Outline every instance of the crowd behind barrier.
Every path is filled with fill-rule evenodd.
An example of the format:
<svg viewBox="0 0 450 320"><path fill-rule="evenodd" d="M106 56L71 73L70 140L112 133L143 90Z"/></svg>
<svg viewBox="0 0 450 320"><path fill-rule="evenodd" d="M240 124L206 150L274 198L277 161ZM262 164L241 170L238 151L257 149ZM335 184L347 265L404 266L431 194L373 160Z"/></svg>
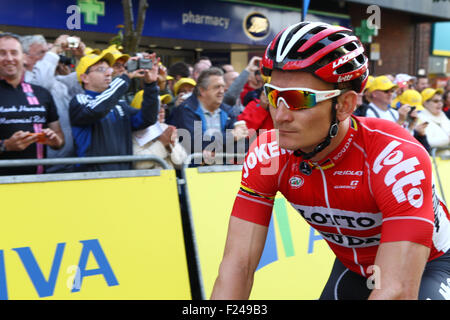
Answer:
<svg viewBox="0 0 450 320"><path fill-rule="evenodd" d="M0 158L5 159L32 159L140 155L158 155L172 167L179 169L190 153L203 153L206 160L216 153L245 153L251 141L260 131L273 129L268 100L262 87L269 79L260 74L261 57L253 56L243 71L237 72L231 64L216 65L206 56L199 58L193 66L181 61L166 67L154 52L143 52L132 55L122 52L122 47L114 44L104 49L86 47L81 38L62 34L51 44L41 35L18 35L0 32L0 50L6 54L1 55L0 80ZM359 98L355 112L357 116L378 117L393 121L404 127L430 152L434 148L444 149L450 147L450 79L444 87L433 87L426 75L400 74L371 76ZM61 163L49 166L2 168L0 175L66 172L142 169L156 167L155 163L148 161L137 164L123 163L97 165Z"/></svg>
<svg viewBox="0 0 450 320"><path fill-rule="evenodd" d="M215 66L208 57L201 57L192 66L182 61L165 67L155 52L143 52L131 55L122 51L120 46L112 45L104 49L88 48L80 38L61 35L52 44L40 35L22 36L0 32L0 173L3 183L21 175L43 176L47 174L118 171L159 168L176 170L181 211L186 213L190 205L186 183L188 167L198 167L213 172L216 165L221 165L219 171L233 170L242 162L250 143L260 131L273 129L269 103L262 87L269 79L262 76L259 70L261 57L253 56L240 73L229 64ZM447 164L450 156L450 79L444 87L433 86L426 75L410 75L402 73L370 76L364 89L359 95L355 116L384 118L405 128L426 148L433 160L440 191L445 200L445 175L440 174L439 165ZM184 229L193 235L194 220L188 214L182 215ZM195 254L195 240L185 240L187 256ZM188 263L192 273L198 273L195 260ZM200 280L191 280L191 286L199 287Z"/></svg>

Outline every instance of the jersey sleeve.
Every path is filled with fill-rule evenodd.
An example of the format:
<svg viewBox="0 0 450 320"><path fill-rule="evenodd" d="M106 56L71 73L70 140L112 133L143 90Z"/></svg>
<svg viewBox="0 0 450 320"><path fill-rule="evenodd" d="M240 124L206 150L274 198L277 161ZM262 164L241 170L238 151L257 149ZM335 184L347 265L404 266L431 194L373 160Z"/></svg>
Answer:
<svg viewBox="0 0 450 320"><path fill-rule="evenodd" d="M371 186L374 197L382 213L382 219L381 242L410 241L431 247L434 227L433 193L432 182L432 170L430 158L425 149L417 142L404 135L403 131L399 131L398 139L384 139L374 147L376 151L371 165Z"/></svg>
<svg viewBox="0 0 450 320"><path fill-rule="evenodd" d="M286 158L286 151L278 146L275 131L271 130L263 133L254 141L250 147L244 162L243 167L240 189L236 197L232 212L232 216L236 217L265 226L269 226L275 196L277 192L280 173L284 162Z"/></svg>

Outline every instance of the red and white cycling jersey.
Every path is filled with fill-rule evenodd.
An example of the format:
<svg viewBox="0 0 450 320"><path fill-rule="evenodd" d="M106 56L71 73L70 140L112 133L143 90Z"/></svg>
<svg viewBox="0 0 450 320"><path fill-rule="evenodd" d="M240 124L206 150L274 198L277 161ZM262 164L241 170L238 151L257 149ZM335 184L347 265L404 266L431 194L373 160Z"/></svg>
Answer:
<svg viewBox="0 0 450 320"><path fill-rule="evenodd" d="M300 170L299 166L304 160L290 151L279 148L276 138L276 130L271 130L261 135L253 143L246 157L243 168L241 187L237 195L232 212L233 216L262 225L269 226L275 195L279 190L304 219L322 235L341 262L349 269L367 277L367 268L374 264L378 245L384 242L409 241L421 244L431 248L429 261L441 255L450 248L450 217L449 212L434 190L430 157L424 148L404 129L393 122L374 118L352 117L348 132L340 145L320 164L308 162L307 170Z"/></svg>

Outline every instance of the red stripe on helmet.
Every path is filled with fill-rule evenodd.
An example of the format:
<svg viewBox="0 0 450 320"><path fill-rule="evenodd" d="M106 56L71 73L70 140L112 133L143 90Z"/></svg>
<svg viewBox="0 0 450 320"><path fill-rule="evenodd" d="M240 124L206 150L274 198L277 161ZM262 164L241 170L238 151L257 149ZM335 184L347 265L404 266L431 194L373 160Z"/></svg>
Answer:
<svg viewBox="0 0 450 320"><path fill-rule="evenodd" d="M325 38L332 34L343 31L347 31L351 32L351 30L347 28L337 26L333 28L328 28L316 34L305 42L298 50L298 52L302 52L308 49L314 44Z"/></svg>
<svg viewBox="0 0 450 320"><path fill-rule="evenodd" d="M319 60L329 53L333 51L337 48L350 42L359 40L356 36L348 36L350 37L345 37L336 41L329 45L321 49L307 59L295 61L290 61L285 64L282 69L285 70L297 70L306 68L312 65Z"/></svg>
<svg viewBox="0 0 450 320"><path fill-rule="evenodd" d="M261 69L266 68L272 70L273 68L273 60L268 57L269 45L266 49L264 54L262 58L261 65Z"/></svg>
<svg viewBox="0 0 450 320"><path fill-rule="evenodd" d="M347 82L358 78L366 72L367 68L367 61L359 68L346 73L340 74L336 74L332 67L332 64L328 64L321 68L316 71L315 74L320 77L323 81L332 83L336 83Z"/></svg>

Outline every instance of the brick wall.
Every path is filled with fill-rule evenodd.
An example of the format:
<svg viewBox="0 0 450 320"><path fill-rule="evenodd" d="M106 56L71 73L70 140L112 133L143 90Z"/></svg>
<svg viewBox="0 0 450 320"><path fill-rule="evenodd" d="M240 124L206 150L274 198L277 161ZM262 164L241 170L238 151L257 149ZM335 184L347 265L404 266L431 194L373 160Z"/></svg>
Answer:
<svg viewBox="0 0 450 320"><path fill-rule="evenodd" d="M401 73L416 74L419 68L427 69L428 63L430 39L430 24L417 24L412 20L412 16L407 13L381 8L381 29L379 29L378 36L374 37L372 41L380 44L380 55L381 60L377 62L370 62L371 74L378 75L390 73L392 74ZM351 17L351 21L354 28L361 25L361 19L368 19L370 15L366 13L367 6L357 4L349 3L349 13Z"/></svg>

